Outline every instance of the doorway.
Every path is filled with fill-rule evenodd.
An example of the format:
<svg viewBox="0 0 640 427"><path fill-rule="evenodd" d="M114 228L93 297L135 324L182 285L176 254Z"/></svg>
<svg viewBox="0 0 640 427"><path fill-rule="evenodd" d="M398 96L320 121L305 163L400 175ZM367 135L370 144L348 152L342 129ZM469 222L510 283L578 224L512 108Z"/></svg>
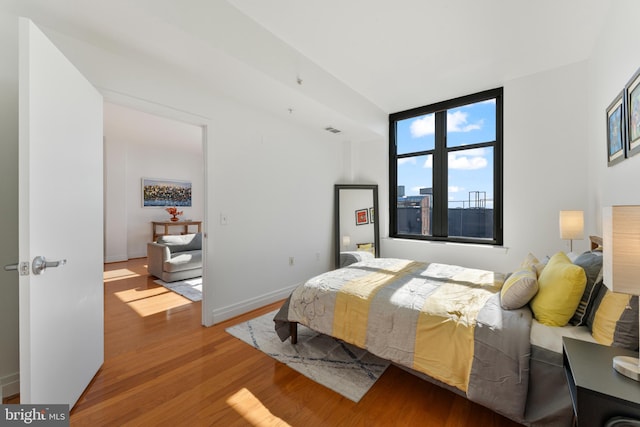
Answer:
<svg viewBox="0 0 640 427"><path fill-rule="evenodd" d="M149 178L187 182L191 183L192 199L191 206L180 207L183 220L203 221L203 236L206 229L206 136L207 122L201 117L187 116L170 108L138 100L132 100L119 94L115 100L105 94L104 115L104 228L105 242L104 251L106 263L126 261L131 259L146 258L147 243L152 241L152 221L165 221L171 217L164 207L145 207L142 200L142 181ZM203 287L202 317L204 325L205 289L206 279L203 272ZM206 258L205 245L203 242L203 263Z"/></svg>

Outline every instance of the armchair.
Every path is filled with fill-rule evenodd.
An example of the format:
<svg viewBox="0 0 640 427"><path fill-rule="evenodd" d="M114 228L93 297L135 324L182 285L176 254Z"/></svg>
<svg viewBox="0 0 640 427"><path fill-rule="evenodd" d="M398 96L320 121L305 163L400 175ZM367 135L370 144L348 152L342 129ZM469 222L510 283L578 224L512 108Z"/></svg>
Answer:
<svg viewBox="0 0 640 427"><path fill-rule="evenodd" d="M166 282L171 282L202 276L202 233L194 233L196 234L174 235L164 235L159 237L157 242L147 243L148 272L152 275Z"/></svg>

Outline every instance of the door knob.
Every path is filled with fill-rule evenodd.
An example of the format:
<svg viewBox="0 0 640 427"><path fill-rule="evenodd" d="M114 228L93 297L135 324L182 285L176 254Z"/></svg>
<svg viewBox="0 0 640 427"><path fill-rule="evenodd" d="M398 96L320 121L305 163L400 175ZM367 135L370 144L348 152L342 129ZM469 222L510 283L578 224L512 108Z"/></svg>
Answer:
<svg viewBox="0 0 640 427"><path fill-rule="evenodd" d="M40 275L48 268L58 267L67 263L66 259L58 261L47 261L44 256L38 256L33 259L32 266L32 270L34 275Z"/></svg>

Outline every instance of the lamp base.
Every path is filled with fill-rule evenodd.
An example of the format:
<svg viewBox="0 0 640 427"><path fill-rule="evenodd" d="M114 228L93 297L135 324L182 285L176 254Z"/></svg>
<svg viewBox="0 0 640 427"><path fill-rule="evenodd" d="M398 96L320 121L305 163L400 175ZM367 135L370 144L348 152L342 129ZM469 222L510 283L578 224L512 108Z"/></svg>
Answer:
<svg viewBox="0 0 640 427"><path fill-rule="evenodd" d="M617 356L613 358L613 367L617 372L630 378L636 381L640 381L640 359L626 356Z"/></svg>

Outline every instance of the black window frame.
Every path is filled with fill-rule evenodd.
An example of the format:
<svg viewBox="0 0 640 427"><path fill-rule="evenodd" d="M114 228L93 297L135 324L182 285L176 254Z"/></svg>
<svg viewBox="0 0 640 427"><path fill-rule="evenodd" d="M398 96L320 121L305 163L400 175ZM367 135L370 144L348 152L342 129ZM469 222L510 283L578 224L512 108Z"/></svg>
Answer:
<svg viewBox="0 0 640 427"><path fill-rule="evenodd" d="M469 95L395 113L389 115L389 203L390 237L416 240L439 241L494 245L503 245L503 115L504 107L503 88L499 87ZM448 236L448 153L481 147L493 147L493 177L493 239L453 236ZM433 227L431 236L398 233L397 218L398 191L397 172L398 158L433 154ZM495 98L496 106L495 141L489 141L473 144L451 147L447 147L446 142L447 133L446 124L446 114L448 110ZM397 155L396 132L396 122L433 113L435 116L435 149Z"/></svg>

